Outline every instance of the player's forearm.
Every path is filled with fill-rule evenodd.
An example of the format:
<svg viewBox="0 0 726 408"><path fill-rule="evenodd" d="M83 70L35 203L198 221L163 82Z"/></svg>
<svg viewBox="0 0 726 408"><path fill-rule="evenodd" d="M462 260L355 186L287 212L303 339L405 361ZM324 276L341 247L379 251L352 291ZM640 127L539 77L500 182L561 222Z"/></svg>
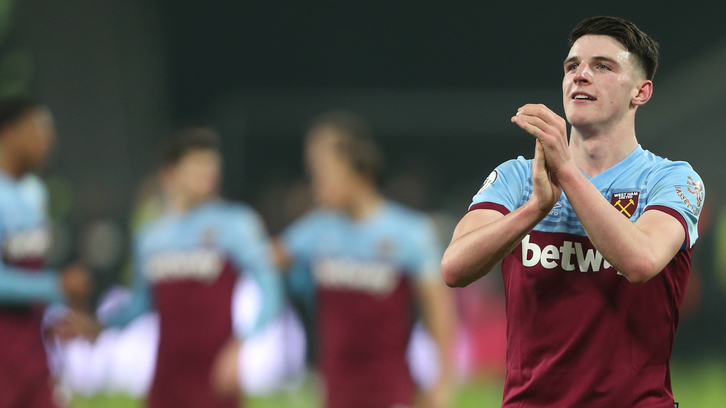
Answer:
<svg viewBox="0 0 726 408"><path fill-rule="evenodd" d="M282 308L283 298L283 294L282 283L279 274L271 268L256 272L254 276L259 286L262 293L262 306L255 323L249 333L245 333L246 336L256 333L278 316Z"/></svg>
<svg viewBox="0 0 726 408"><path fill-rule="evenodd" d="M61 283L57 273L48 270L44 271L26 271L16 268L2 266L0 270L0 303L8 305L30 304L36 302L43 302L47 303L62 302L64 299Z"/></svg>
<svg viewBox="0 0 726 408"><path fill-rule="evenodd" d="M579 169L574 168L564 171L558 175L558 181L594 246L611 265L631 282L636 283L643 283L657 274L664 266L655 257L655 250L649 237L629 219L622 214L605 199L600 192L582 173Z"/></svg>
<svg viewBox="0 0 726 408"><path fill-rule="evenodd" d="M100 321L104 326L113 327L121 327L125 326L138 317L149 311L151 308L151 303L150 295L145 291L139 291L133 293L130 301L122 308L112 315L105 321Z"/></svg>
<svg viewBox="0 0 726 408"><path fill-rule="evenodd" d="M522 240L547 214L542 212L533 201L529 201L514 211L490 223L465 230L454 232L454 238L444 253L441 266L443 278L447 285L454 287L461 287L466 286L487 274L522 241ZM459 224L457 231L463 226Z"/></svg>
<svg viewBox="0 0 726 408"><path fill-rule="evenodd" d="M422 299L422 314L423 320L435 343L438 351L440 371L440 382L449 383L453 380L453 351L454 335L456 328L456 312L453 294L442 285L440 281L437 280L433 282L424 282L420 284L420 291Z"/></svg>

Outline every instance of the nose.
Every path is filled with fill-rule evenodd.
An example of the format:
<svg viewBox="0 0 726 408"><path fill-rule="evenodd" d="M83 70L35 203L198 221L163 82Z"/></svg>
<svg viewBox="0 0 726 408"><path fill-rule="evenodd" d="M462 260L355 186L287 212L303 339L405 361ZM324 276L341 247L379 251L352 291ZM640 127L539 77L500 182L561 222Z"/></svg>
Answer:
<svg viewBox="0 0 726 408"><path fill-rule="evenodd" d="M593 75L592 69L589 64L582 62L577 68L573 79L575 83L585 83L590 84L592 79Z"/></svg>

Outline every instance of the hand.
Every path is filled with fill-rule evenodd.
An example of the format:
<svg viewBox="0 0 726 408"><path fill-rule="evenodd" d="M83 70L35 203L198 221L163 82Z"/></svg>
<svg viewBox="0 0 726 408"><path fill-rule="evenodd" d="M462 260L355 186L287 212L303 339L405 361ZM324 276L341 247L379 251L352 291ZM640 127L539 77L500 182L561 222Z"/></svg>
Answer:
<svg viewBox="0 0 726 408"><path fill-rule="evenodd" d="M241 343L237 338L232 338L224 345L215 358L210 375L210 379L213 389L219 398L223 400L231 400L240 396L242 392L238 378L239 374L239 354L241 350Z"/></svg>
<svg viewBox="0 0 726 408"><path fill-rule="evenodd" d="M76 310L84 310L92 291L92 281L90 272L84 267L79 264L72 264L63 269L60 274L62 288L66 297L70 308Z"/></svg>
<svg viewBox="0 0 726 408"><path fill-rule="evenodd" d="M533 191L531 199L534 201L540 211L545 215L549 213L561 196L561 189L552 175L547 170L544 150L539 138L536 142L535 153L532 168Z"/></svg>
<svg viewBox="0 0 726 408"><path fill-rule="evenodd" d="M72 264L63 269L60 274L62 287L67 299L70 308L76 310L84 310L92 291L93 286L90 272L84 267L79 264Z"/></svg>
<svg viewBox="0 0 726 408"><path fill-rule="evenodd" d="M564 168L573 165L569 152L567 133L566 121L544 105L527 104L518 109L517 114L510 120L529 133L536 137L543 147L547 170L556 177Z"/></svg>
<svg viewBox="0 0 726 408"><path fill-rule="evenodd" d="M438 381L435 385L427 394L427 399L426 408L449 408L452 404L452 399L453 395L452 390L451 383L447 381Z"/></svg>
<svg viewBox="0 0 726 408"><path fill-rule="evenodd" d="M67 340L76 337L84 337L92 341L95 340L102 330L101 326L94 317L89 314L84 312L71 310L54 328L54 334L61 340Z"/></svg>

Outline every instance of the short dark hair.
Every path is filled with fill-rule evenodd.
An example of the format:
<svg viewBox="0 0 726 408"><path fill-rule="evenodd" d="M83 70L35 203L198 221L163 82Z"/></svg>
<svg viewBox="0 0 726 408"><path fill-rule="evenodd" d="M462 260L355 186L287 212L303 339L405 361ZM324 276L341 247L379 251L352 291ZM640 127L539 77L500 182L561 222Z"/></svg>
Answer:
<svg viewBox="0 0 726 408"><path fill-rule="evenodd" d="M336 144L337 150L349 160L356 173L372 179L376 182L380 181L385 165L384 157L371 135L370 127L360 116L348 111L337 110L324 113L313 118L309 123L309 129L327 126L334 128L340 136Z"/></svg>
<svg viewBox="0 0 726 408"><path fill-rule="evenodd" d="M23 96L18 96L9 98L0 101L0 132L12 125L31 111L38 109L44 108L43 104L34 98Z"/></svg>
<svg viewBox="0 0 726 408"><path fill-rule="evenodd" d="M187 127L174 132L164 148L162 152L161 163L163 167L176 165L187 154L193 150L208 150L220 152L220 142L219 137L214 129L202 127Z"/></svg>
<svg viewBox="0 0 726 408"><path fill-rule="evenodd" d="M647 79L652 80L658 67L659 49L659 44L637 27L634 23L617 17L603 16L597 16L584 19L573 29L569 36L569 43L571 47L581 37L587 35L605 35L613 38L620 42L629 52L635 55L638 62L645 73Z"/></svg>

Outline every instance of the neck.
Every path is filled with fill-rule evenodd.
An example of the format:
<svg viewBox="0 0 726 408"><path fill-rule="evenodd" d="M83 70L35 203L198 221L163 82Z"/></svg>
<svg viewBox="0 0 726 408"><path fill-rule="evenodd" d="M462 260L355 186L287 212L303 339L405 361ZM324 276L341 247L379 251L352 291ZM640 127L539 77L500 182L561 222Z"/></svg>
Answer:
<svg viewBox="0 0 726 408"><path fill-rule="evenodd" d="M188 195L182 194L169 194L168 204L169 208L174 212L185 213L189 211L198 206L204 202L208 200L208 198L198 198L192 197Z"/></svg>
<svg viewBox="0 0 726 408"><path fill-rule="evenodd" d="M372 215L380 206L383 202L383 198L373 186L367 186L359 188L353 196L349 204L344 208L344 212L352 219L357 221L365 219Z"/></svg>
<svg viewBox="0 0 726 408"><path fill-rule="evenodd" d="M638 145L633 123L629 124L604 131L589 131L585 129L579 129L573 126L570 137L569 151L579 168L592 178L625 159Z"/></svg>

